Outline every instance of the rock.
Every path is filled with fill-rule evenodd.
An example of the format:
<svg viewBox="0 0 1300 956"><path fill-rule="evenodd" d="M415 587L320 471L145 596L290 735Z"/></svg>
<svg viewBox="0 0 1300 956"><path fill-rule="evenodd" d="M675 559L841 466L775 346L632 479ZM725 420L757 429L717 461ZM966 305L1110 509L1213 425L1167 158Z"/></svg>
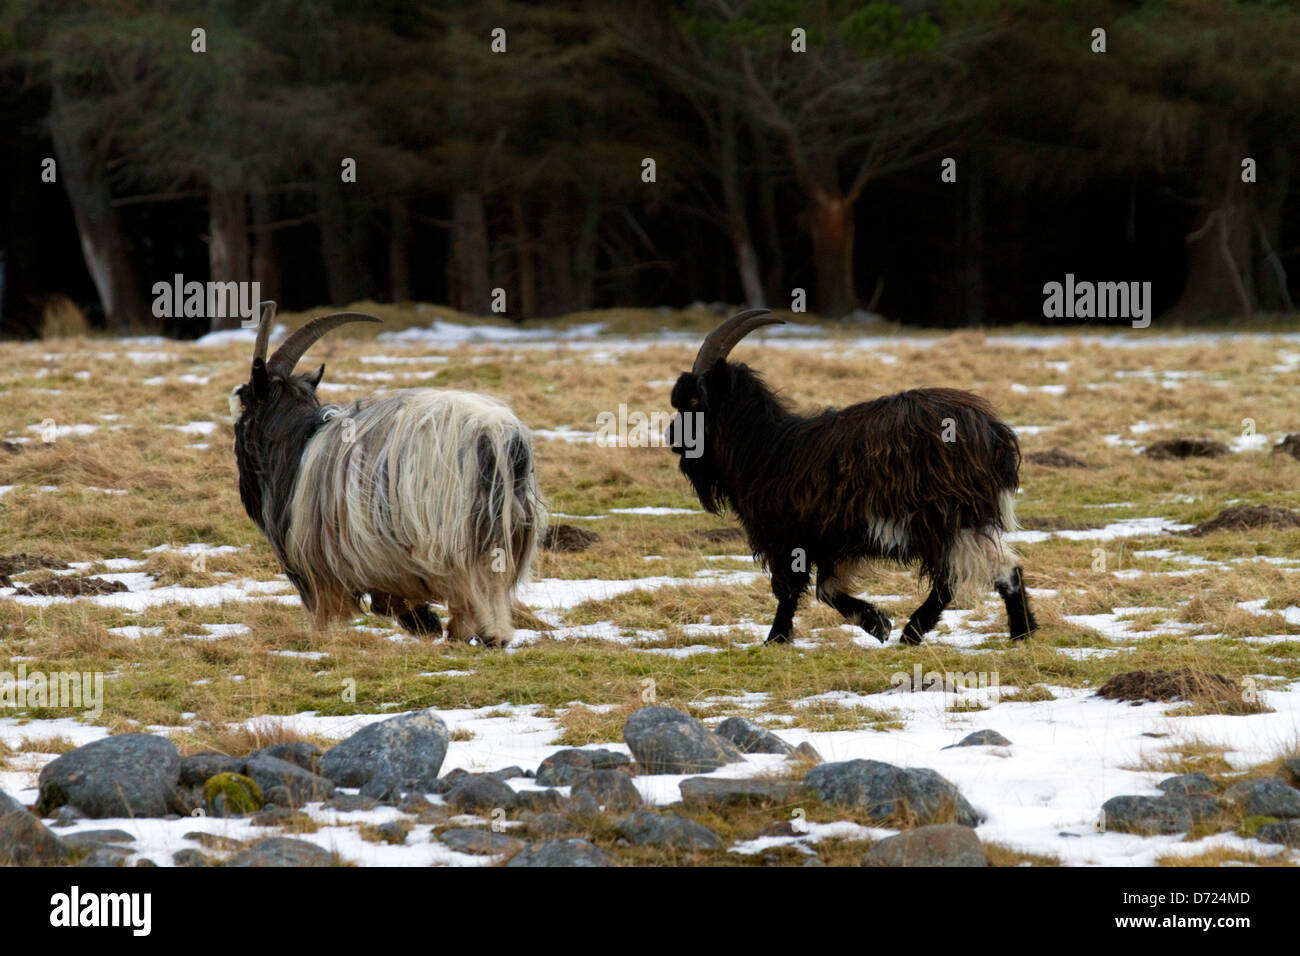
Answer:
<svg viewBox="0 0 1300 956"><path fill-rule="evenodd" d="M173 796L172 809L179 816L194 816L197 809L206 809L205 785L182 785L178 786Z"/></svg>
<svg viewBox="0 0 1300 956"><path fill-rule="evenodd" d="M337 861L334 855L313 843L303 840L284 837L272 837L260 841L240 851L224 865L231 867L260 867L264 866L315 867L333 866Z"/></svg>
<svg viewBox="0 0 1300 956"><path fill-rule="evenodd" d="M400 812L412 815L419 815L435 808L434 804L421 794L415 793L406 793L396 805Z"/></svg>
<svg viewBox="0 0 1300 956"><path fill-rule="evenodd" d="M653 706L640 709L630 716L623 727L623 736L637 762L647 774L685 774L708 773L726 764L742 760L743 756L733 743L711 732L698 720L678 711L666 707Z"/></svg>
<svg viewBox="0 0 1300 956"><path fill-rule="evenodd" d="M805 787L824 803L864 810L876 822L902 818L918 825L952 821L974 828L982 820L953 784L931 769L921 768L901 768L878 761L859 759L822 764L809 771L804 781Z"/></svg>
<svg viewBox="0 0 1300 956"><path fill-rule="evenodd" d="M728 779L690 778L681 782L679 786L684 804L689 807L705 807L716 808L742 805L765 806L782 806L797 802L803 796L804 788L799 781L780 779Z"/></svg>
<svg viewBox="0 0 1300 956"><path fill-rule="evenodd" d="M304 769L300 765L272 756L250 756L246 764L246 776L252 779L261 789L267 801L285 806L300 807L310 803L326 799L334 794L335 787L332 781Z"/></svg>
<svg viewBox="0 0 1300 956"><path fill-rule="evenodd" d="M487 775L465 774L446 795L446 802L456 809L465 812L488 812L497 808L511 809L517 806L518 800L513 789L501 781Z"/></svg>
<svg viewBox="0 0 1300 956"><path fill-rule="evenodd" d="M557 811L564 805L564 798L557 789L546 789L544 790L521 790L516 793L518 807L522 810L540 813Z"/></svg>
<svg viewBox="0 0 1300 956"><path fill-rule="evenodd" d="M816 764L821 764L825 760L810 742L803 742L795 748L795 757L800 760Z"/></svg>
<svg viewBox="0 0 1300 956"><path fill-rule="evenodd" d="M1247 816L1263 816L1281 818L1300 818L1300 791L1273 777L1242 780L1227 789L1224 795L1226 800L1241 808Z"/></svg>
<svg viewBox="0 0 1300 956"><path fill-rule="evenodd" d="M89 817L162 817L168 813L179 778L179 754L174 744L164 738L148 734L121 734L94 741L58 757L43 768L39 776L40 796L37 809L41 816L48 816L64 804L72 804Z"/></svg>
<svg viewBox="0 0 1300 956"><path fill-rule="evenodd" d="M189 848L176 851L172 856L173 864L179 867L205 867L213 865L213 860L202 852Z"/></svg>
<svg viewBox="0 0 1300 956"><path fill-rule="evenodd" d="M606 749L582 749L574 748L559 751L546 758L539 767L535 779L537 784L548 787L570 786L580 774L593 770L614 770L631 765L631 760L627 755Z"/></svg>
<svg viewBox="0 0 1300 956"><path fill-rule="evenodd" d="M619 821L618 826L620 833L634 845L663 845L696 850L721 850L723 846L721 839L710 829L695 821L672 814L661 814L648 811L639 811Z"/></svg>
<svg viewBox="0 0 1300 956"><path fill-rule="evenodd" d="M337 792L323 803L323 807L340 812L361 812L370 810L379 805L379 800L358 794L345 794Z"/></svg>
<svg viewBox="0 0 1300 956"><path fill-rule="evenodd" d="M75 855L75 849L50 831L41 821L17 801L0 792L0 865L27 866L65 862Z"/></svg>
<svg viewBox="0 0 1300 956"><path fill-rule="evenodd" d="M180 784L186 786L201 786L211 777L221 773L244 773L244 758L233 757L213 751L207 751L182 757L180 763Z"/></svg>
<svg viewBox="0 0 1300 956"><path fill-rule="evenodd" d="M579 793L572 795L566 803L565 808L570 817L580 820L591 821L600 815L601 809L596 797L589 791L580 791Z"/></svg>
<svg viewBox="0 0 1300 956"><path fill-rule="evenodd" d="M538 846L527 846L507 863L507 867L601 867L613 865L607 854L587 841L575 837L552 840Z"/></svg>
<svg viewBox="0 0 1300 956"><path fill-rule="evenodd" d="M769 730L758 725L743 717L738 716L725 719L715 730L716 734L732 742L743 753L779 754L788 756L796 754L796 749Z"/></svg>
<svg viewBox="0 0 1300 956"><path fill-rule="evenodd" d="M430 792L438 781L438 774L446 754L449 738L447 726L431 709L404 715L366 726L325 753L320 760L321 774L341 787L360 788L364 795L382 799L400 791Z"/></svg>
<svg viewBox="0 0 1300 956"><path fill-rule="evenodd" d="M1102 805L1102 830L1149 835L1185 832L1217 811L1218 803L1213 797L1168 795L1157 797L1125 795L1111 798Z"/></svg>
<svg viewBox="0 0 1300 956"><path fill-rule="evenodd" d="M473 828L454 828L442 832L437 838L445 845L458 852L479 855L502 855L515 853L524 847L524 842L508 834Z"/></svg>
<svg viewBox="0 0 1300 956"><path fill-rule="evenodd" d="M101 830L92 830L69 834L63 837L64 842L82 849L91 849L95 846L107 844L130 843L135 841L134 836L127 832L119 829L105 829Z"/></svg>
<svg viewBox="0 0 1300 956"><path fill-rule="evenodd" d="M392 820L374 826L371 832L376 839L376 841L399 846L405 844L412 825L406 820Z"/></svg>
<svg viewBox="0 0 1300 956"><path fill-rule="evenodd" d="M644 802L639 792L627 774L618 770L597 770L588 772L577 779L572 785L571 796L589 792L601 807L610 812L619 812L641 808Z"/></svg>
<svg viewBox="0 0 1300 956"><path fill-rule="evenodd" d="M221 773L210 778L204 786L204 795L206 808L209 815L220 817L239 816L255 812L261 808L265 802L260 787L250 778L241 774L231 773Z"/></svg>
<svg viewBox="0 0 1300 956"><path fill-rule="evenodd" d="M521 767L515 766L511 766L499 770L490 772L489 775L503 782L512 779L525 777L525 772Z"/></svg>
<svg viewBox="0 0 1300 956"><path fill-rule="evenodd" d="M450 792L464 777L469 776L469 772L461 768L457 768L452 770L446 775L437 780L431 792L440 795L444 795Z"/></svg>
<svg viewBox="0 0 1300 956"><path fill-rule="evenodd" d="M1255 837L1264 842L1284 845L1290 847L1300 847L1300 819L1288 819L1281 821L1264 824L1258 827L1255 833Z"/></svg>
<svg viewBox="0 0 1300 956"><path fill-rule="evenodd" d="M55 812L52 826L61 828L71 826L85 819L85 815L80 811L74 807L66 805L61 807Z"/></svg>
<svg viewBox="0 0 1300 956"><path fill-rule="evenodd" d="M882 840L871 847L864 857L862 866L918 867L984 867L988 865L982 845L974 829L959 824L939 824L920 827Z"/></svg>
<svg viewBox="0 0 1300 956"><path fill-rule="evenodd" d="M582 827L558 813L546 812L542 813L522 813L520 819L528 835L539 837L555 837L580 832Z"/></svg>
<svg viewBox="0 0 1300 956"><path fill-rule="evenodd" d="M77 867L123 867L127 858L131 855L131 851L125 848L106 844L92 844L89 852L76 863Z"/></svg>
<svg viewBox="0 0 1300 956"><path fill-rule="evenodd" d="M293 825L311 823L311 818L307 815L287 806L269 803L249 817L249 822L252 826L261 827L285 827Z"/></svg>
<svg viewBox="0 0 1300 956"><path fill-rule="evenodd" d="M983 746L1011 746L1012 742L997 731L989 729L983 729L969 734L960 741L942 749L953 749L962 747Z"/></svg>
<svg viewBox="0 0 1300 956"><path fill-rule="evenodd" d="M241 849L246 845L243 841L217 834L200 831L192 831L184 834L182 838L198 843L206 849L222 852L235 852Z"/></svg>
<svg viewBox="0 0 1300 956"><path fill-rule="evenodd" d="M271 757L289 762L313 774L320 774L319 764L322 753L319 747L309 741L286 741L258 749L249 754L248 760L258 757Z"/></svg>
<svg viewBox="0 0 1300 956"><path fill-rule="evenodd" d="M1156 787L1170 795L1212 795L1217 793L1217 787L1205 773L1199 771L1170 777L1157 783Z"/></svg>
<svg viewBox="0 0 1300 956"><path fill-rule="evenodd" d="M1284 761L1280 769L1280 774L1290 785L1300 787L1300 757L1293 757Z"/></svg>

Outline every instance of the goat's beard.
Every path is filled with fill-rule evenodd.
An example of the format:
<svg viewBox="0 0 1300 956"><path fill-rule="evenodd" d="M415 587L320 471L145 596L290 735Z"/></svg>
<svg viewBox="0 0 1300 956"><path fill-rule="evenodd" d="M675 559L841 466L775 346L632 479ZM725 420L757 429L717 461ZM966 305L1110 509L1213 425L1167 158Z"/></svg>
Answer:
<svg viewBox="0 0 1300 956"><path fill-rule="evenodd" d="M727 502L720 480L721 476L717 471L708 453L698 458L681 457L679 468L692 485L703 507L710 513L717 514L726 508Z"/></svg>

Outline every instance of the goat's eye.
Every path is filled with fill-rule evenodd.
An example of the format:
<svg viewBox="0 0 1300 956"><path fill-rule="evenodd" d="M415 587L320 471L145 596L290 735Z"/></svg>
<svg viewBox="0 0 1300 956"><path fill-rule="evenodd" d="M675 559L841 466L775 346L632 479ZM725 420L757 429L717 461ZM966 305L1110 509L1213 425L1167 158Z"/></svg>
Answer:
<svg viewBox="0 0 1300 956"><path fill-rule="evenodd" d="M699 407L699 402L698 398L691 398L688 403L689 407L693 409Z"/></svg>

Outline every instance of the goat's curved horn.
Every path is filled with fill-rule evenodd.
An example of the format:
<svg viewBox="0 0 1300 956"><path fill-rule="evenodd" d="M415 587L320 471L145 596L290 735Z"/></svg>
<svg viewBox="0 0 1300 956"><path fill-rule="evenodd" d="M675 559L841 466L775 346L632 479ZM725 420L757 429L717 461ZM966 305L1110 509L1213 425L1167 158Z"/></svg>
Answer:
<svg viewBox="0 0 1300 956"><path fill-rule="evenodd" d="M262 300L261 305L261 313L257 332L253 360L265 359L268 346L272 320L277 307L274 300Z"/></svg>
<svg viewBox="0 0 1300 956"><path fill-rule="evenodd" d="M691 374L699 375L711 368L718 360L726 358L734 346L746 335L752 331L763 326L775 324L784 324L784 320L772 317L768 309L752 309L737 314L727 320L707 336L698 353Z"/></svg>
<svg viewBox="0 0 1300 956"><path fill-rule="evenodd" d="M308 349L325 334L342 325L354 322L370 322L379 323L384 320L367 314L351 312L343 312L317 318L297 330L284 341L268 362L268 371L290 372Z"/></svg>

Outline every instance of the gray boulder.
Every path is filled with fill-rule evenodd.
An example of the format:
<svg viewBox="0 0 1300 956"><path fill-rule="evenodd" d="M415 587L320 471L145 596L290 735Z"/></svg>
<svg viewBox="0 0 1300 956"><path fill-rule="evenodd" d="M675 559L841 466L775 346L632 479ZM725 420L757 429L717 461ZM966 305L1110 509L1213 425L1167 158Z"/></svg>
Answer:
<svg viewBox="0 0 1300 956"><path fill-rule="evenodd" d="M605 852L587 841L574 837L551 840L539 846L529 846L513 857L505 866L509 867L600 867L611 866L612 862Z"/></svg>
<svg viewBox="0 0 1300 956"><path fill-rule="evenodd" d="M997 731L989 729L983 729L969 734L960 741L942 749L953 749L962 747L983 746L1009 746L1013 743Z"/></svg>
<svg viewBox="0 0 1300 956"><path fill-rule="evenodd" d="M783 740L771 731L754 723L746 718L737 716L726 719L716 728L715 733L733 743L742 753L763 753L790 756L796 754L796 748Z"/></svg>
<svg viewBox="0 0 1300 956"><path fill-rule="evenodd" d="M640 709L630 716L623 727L623 736L637 762L647 774L687 774L708 773L730 763L743 760L743 754L733 743L708 730L699 720L669 708L653 706Z"/></svg>
<svg viewBox="0 0 1300 956"><path fill-rule="evenodd" d="M319 774L319 763L322 753L319 747L309 741L286 741L258 749L249 754L249 759L260 757L271 757L287 761L313 774Z"/></svg>
<svg viewBox="0 0 1300 956"><path fill-rule="evenodd" d="M1134 795L1122 795L1107 800L1102 807L1102 828L1108 831L1132 833L1142 835L1170 834L1188 831L1197 823L1212 816L1218 810L1218 801L1212 797L1196 795L1165 795L1158 797Z"/></svg>
<svg viewBox="0 0 1300 956"><path fill-rule="evenodd" d="M639 792L627 774L618 770L598 770L585 773L572 784L571 796L575 797L588 792L600 806L612 812L640 809L644 802Z"/></svg>
<svg viewBox="0 0 1300 956"><path fill-rule="evenodd" d="M400 791L428 792L434 788L447 750L449 735L445 723L431 709L397 717L365 727L327 751L320 759L320 773L341 787L360 789L363 795L384 799Z"/></svg>
<svg viewBox="0 0 1300 956"><path fill-rule="evenodd" d="M584 749L572 748L556 752L543 760L537 771L536 784L547 787L568 786L581 774L594 770L616 770L630 765L631 761L627 755L606 749Z"/></svg>
<svg viewBox="0 0 1300 956"><path fill-rule="evenodd" d="M955 824L939 824L920 827L885 839L873 845L863 859L863 866L918 867L984 867L988 865L981 842L973 828Z"/></svg>
<svg viewBox="0 0 1300 956"><path fill-rule="evenodd" d="M1177 775L1164 779L1156 784L1157 788L1169 795L1212 795L1217 792L1217 788L1213 782L1205 773L1199 771Z"/></svg>
<svg viewBox="0 0 1300 956"><path fill-rule="evenodd" d="M0 866L26 866L67 862L75 853L76 849L54 834L19 802L0 790Z"/></svg>
<svg viewBox="0 0 1300 956"><path fill-rule="evenodd" d="M479 855L503 855L518 852L524 845L523 841L508 834L473 828L453 828L440 833L438 839L448 847L458 852Z"/></svg>
<svg viewBox="0 0 1300 956"><path fill-rule="evenodd" d="M121 734L94 741L58 757L43 768L38 778L40 794L37 812L46 817L65 804L71 804L90 818L119 817L161 817L170 812L179 780L180 755L172 741L149 734Z"/></svg>
<svg viewBox="0 0 1300 956"><path fill-rule="evenodd" d="M672 814L662 814L642 810L619 821L618 826L620 833L634 845L662 845L695 850L721 850L723 846L721 839L711 830L698 822Z"/></svg>
<svg viewBox="0 0 1300 956"><path fill-rule="evenodd" d="M324 867L334 865L337 861L333 854L313 843L303 840L284 837L272 837L258 842L242 850L225 863L229 867Z"/></svg>
<svg viewBox="0 0 1300 956"><path fill-rule="evenodd" d="M488 812L497 808L512 809L518 805L518 799L514 791L510 786L490 775L466 774L459 778L457 783L446 795L447 804L462 812Z"/></svg>
<svg viewBox="0 0 1300 956"><path fill-rule="evenodd" d="M805 788L824 803L859 809L878 822L901 818L918 825L952 821L972 828L983 821L953 784L933 770L925 768L901 768L878 761L859 759L822 764L809 771L804 781Z"/></svg>
<svg viewBox="0 0 1300 956"><path fill-rule="evenodd" d="M1264 824L1258 827L1255 833L1255 837L1264 842L1284 845L1290 847L1300 847L1300 819L1289 819L1276 822Z"/></svg>
<svg viewBox="0 0 1300 956"><path fill-rule="evenodd" d="M246 763L245 775L252 779L262 791L266 802L288 807L300 807L312 802L326 800L335 794L335 786L331 780L317 775L292 762L269 755L251 756Z"/></svg>
<svg viewBox="0 0 1300 956"><path fill-rule="evenodd" d="M1224 794L1226 800L1240 807L1247 816L1264 816L1282 818L1300 818L1300 791L1273 777L1246 779L1231 786Z"/></svg>
<svg viewBox="0 0 1300 956"><path fill-rule="evenodd" d="M211 777L221 773L232 773L243 774L245 759L231 756L212 751L206 751L182 757L180 761L179 778L180 785L188 787L201 786Z"/></svg>
<svg viewBox="0 0 1300 956"><path fill-rule="evenodd" d="M685 806L715 808L747 805L756 806L784 806L797 802L803 794L804 786L796 780L772 779L730 779L690 778L681 782L679 788Z"/></svg>

